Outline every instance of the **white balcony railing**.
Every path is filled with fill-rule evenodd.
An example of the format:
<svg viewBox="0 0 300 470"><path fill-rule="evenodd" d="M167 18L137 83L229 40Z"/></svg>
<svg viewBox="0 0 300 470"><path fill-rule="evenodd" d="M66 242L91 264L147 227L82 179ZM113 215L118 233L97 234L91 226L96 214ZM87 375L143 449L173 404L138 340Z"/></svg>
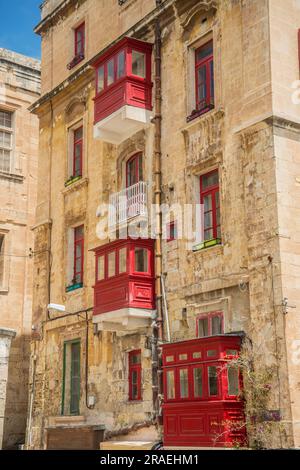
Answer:
<svg viewBox="0 0 300 470"><path fill-rule="evenodd" d="M113 229L120 225L122 225L131 219L140 216L147 217L147 183L142 181L125 189L117 193L110 195L109 200L109 206L108 221L109 229Z"/></svg>

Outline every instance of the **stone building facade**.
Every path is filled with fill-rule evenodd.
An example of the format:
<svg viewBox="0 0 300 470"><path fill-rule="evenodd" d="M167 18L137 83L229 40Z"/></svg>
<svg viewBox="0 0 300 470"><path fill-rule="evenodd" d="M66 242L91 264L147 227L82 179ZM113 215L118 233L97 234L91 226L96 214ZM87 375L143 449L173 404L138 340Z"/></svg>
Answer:
<svg viewBox="0 0 300 470"><path fill-rule="evenodd" d="M34 223L37 187L38 120L27 108L38 99L40 90L40 61L0 48L0 222L0 321L1 403L0 448L8 448L24 443L26 423L31 330L32 324L32 289L33 259L29 256L34 243L31 227Z"/></svg>
<svg viewBox="0 0 300 470"><path fill-rule="evenodd" d="M32 344L35 357L30 395L33 405L28 420L28 448L48 447L50 432L62 428L104 426L107 437L151 424L154 415L153 386L156 358L152 350L156 327L162 313L164 330L163 341L178 341L196 338L200 327L211 331L211 317L221 318L222 333L244 332L251 344L255 370L272 372L263 387L270 389L265 420L271 428L267 446L272 447L293 447L300 445L299 362L299 234L297 220L300 204L299 171L299 132L300 118L297 91L299 75L298 34L300 7L296 0L203 0L128 1L70 0L62 2L43 2L41 22L35 30L42 38L42 96L31 108L40 120L40 164L35 236L33 321L36 329ZM219 191L219 204L214 198L214 233L187 246L186 240L176 235L173 223L173 236L156 244L155 259L156 283L161 311L133 321L136 310L118 308L115 316L106 311L95 315L95 249L104 245L110 250L111 235L99 241L99 225L104 215L100 207L123 190L129 191L128 176L136 182L127 162L137 154L142 155L142 163L134 162L148 186L143 195L150 201L183 206L201 202L206 175L213 175L214 194ZM109 55L123 44L138 73L145 73L143 87L147 88L147 71L140 72L137 55L133 59L132 50L140 48L131 38L155 46L151 57L152 111L128 115L134 105L125 104L121 118L117 109L101 100L116 76L122 68L122 56L110 70ZM140 350L141 392L135 401L130 399L130 353ZM69 370L71 366L73 384L81 383L70 392ZM109 300L112 304L119 293L116 285ZM60 307L48 310L46 305L55 303L65 307ZM78 168L74 152L78 150L81 162ZM194 223L195 213L189 215L188 225ZM205 78L201 77L201 66L206 67ZM77 248L81 267L76 268ZM179 215L173 221L179 230ZM98 281L102 267L98 262ZM95 68L97 72L97 89L95 85Z"/></svg>

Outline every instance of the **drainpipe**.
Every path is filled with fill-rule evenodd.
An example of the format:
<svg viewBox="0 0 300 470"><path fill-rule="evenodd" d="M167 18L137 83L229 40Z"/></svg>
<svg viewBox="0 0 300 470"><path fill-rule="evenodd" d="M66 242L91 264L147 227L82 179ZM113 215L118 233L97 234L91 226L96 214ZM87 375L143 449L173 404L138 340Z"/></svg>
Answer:
<svg viewBox="0 0 300 470"><path fill-rule="evenodd" d="M36 364L37 360L36 351L36 342L35 344L34 351L31 356L31 361L32 361L31 365L32 375L30 398L29 412L28 415L27 436L25 448L28 450L30 449L32 440L32 423L33 407L35 395L35 391L36 371Z"/></svg>
<svg viewBox="0 0 300 470"><path fill-rule="evenodd" d="M161 111L162 100L161 91L161 33L159 20L156 20L155 25L155 111L154 124L155 128L154 145L155 190L156 218L155 216L156 226L155 257L156 287L156 299L157 315L153 330L152 370L153 384L153 405L155 420L158 426L159 424L160 406L159 399L162 393L161 379L159 359L159 343L163 341L162 295L161 283L162 269L162 217L160 209L161 203L161 118L162 120Z"/></svg>

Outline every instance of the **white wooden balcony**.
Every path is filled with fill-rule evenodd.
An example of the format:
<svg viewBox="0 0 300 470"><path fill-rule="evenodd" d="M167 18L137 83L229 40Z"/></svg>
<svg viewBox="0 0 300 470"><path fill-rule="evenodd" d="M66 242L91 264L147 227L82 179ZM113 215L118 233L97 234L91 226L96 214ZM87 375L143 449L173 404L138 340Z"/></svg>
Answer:
<svg viewBox="0 0 300 470"><path fill-rule="evenodd" d="M111 231L123 226L134 218L139 217L146 220L148 216L147 207L148 200L147 197L147 183L142 181L141 181L117 193L111 194L109 200L108 229Z"/></svg>

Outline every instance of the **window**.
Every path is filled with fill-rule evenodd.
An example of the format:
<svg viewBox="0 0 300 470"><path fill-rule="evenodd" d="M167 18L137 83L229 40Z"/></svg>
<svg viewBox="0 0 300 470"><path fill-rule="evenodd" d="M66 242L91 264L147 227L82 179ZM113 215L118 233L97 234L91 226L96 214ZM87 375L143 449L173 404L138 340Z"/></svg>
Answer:
<svg viewBox="0 0 300 470"><path fill-rule="evenodd" d="M2 234L0 234L0 287L3 286L4 280L4 248L5 236Z"/></svg>
<svg viewBox="0 0 300 470"><path fill-rule="evenodd" d="M132 53L132 74L136 76L138 76L142 78L145 78L146 74L145 61L145 53L133 50Z"/></svg>
<svg viewBox="0 0 300 470"><path fill-rule="evenodd" d="M129 401L141 400L141 350L136 350L138 351L133 351L129 353Z"/></svg>
<svg viewBox="0 0 300 470"><path fill-rule="evenodd" d="M204 112L210 109L214 106L214 73L213 50L213 42L212 40L195 51L195 72L196 94L196 110L200 112Z"/></svg>
<svg viewBox="0 0 300 470"><path fill-rule="evenodd" d="M82 284L83 282L83 273L84 251L84 226L82 225L74 229L74 276L73 280L74 284Z"/></svg>
<svg viewBox="0 0 300 470"><path fill-rule="evenodd" d="M12 144L13 133L12 124L12 113L0 110L0 171L7 173L11 172L11 166Z"/></svg>
<svg viewBox="0 0 300 470"><path fill-rule="evenodd" d="M209 392L209 396L217 396L218 394L218 376L217 367L215 366L212 366L208 367L208 378Z"/></svg>
<svg viewBox="0 0 300 470"><path fill-rule="evenodd" d="M148 273L149 268L148 265L148 250L144 248L141 248L137 247L139 248L135 248L135 272L144 273Z"/></svg>
<svg viewBox="0 0 300 470"><path fill-rule="evenodd" d="M219 186L219 182L218 169L200 177L200 201L203 206L204 212L204 221L203 225L204 237L204 241L220 239L221 238L220 215L220 203Z"/></svg>
<svg viewBox="0 0 300 470"><path fill-rule="evenodd" d="M103 255L98 257L98 262L97 271L98 275L97 276L97 280L100 281L105 279L105 258Z"/></svg>
<svg viewBox="0 0 300 470"><path fill-rule="evenodd" d="M126 273L127 271L127 248L121 248L119 251L119 274Z"/></svg>
<svg viewBox="0 0 300 470"><path fill-rule="evenodd" d="M201 315L197 320L197 337L205 337L219 335L224 333L223 319L223 315L220 311L219 313L213 313L205 315Z"/></svg>
<svg viewBox="0 0 300 470"><path fill-rule="evenodd" d="M73 147L73 177L77 177L82 176L82 166L83 144L83 126L81 126L73 131L73 136L74 140Z"/></svg>
<svg viewBox="0 0 300 470"><path fill-rule="evenodd" d="M194 391L194 397L197 398L202 398L203 394L203 371L202 367L195 367L193 370Z"/></svg>
<svg viewBox="0 0 300 470"><path fill-rule="evenodd" d="M83 22L81 25L76 28L74 32L75 36L75 57L79 57L83 58L84 57L85 49L85 25Z"/></svg>
<svg viewBox="0 0 300 470"><path fill-rule="evenodd" d="M188 383L188 369L180 369L179 372L180 393L180 398L188 398L189 394Z"/></svg>
<svg viewBox="0 0 300 470"><path fill-rule="evenodd" d="M108 253L108 277L112 277L116 275L116 256L115 251Z"/></svg>
<svg viewBox="0 0 300 470"><path fill-rule="evenodd" d="M100 65L97 69L97 93L101 92L107 87L111 85L120 79L126 76L126 55L125 50L122 50L116 54L104 63Z"/></svg>
<svg viewBox="0 0 300 470"><path fill-rule="evenodd" d="M133 156L127 161L126 166L126 184L127 188L131 186L136 184L143 179L142 162L142 155L143 154L139 153Z"/></svg>
<svg viewBox="0 0 300 470"><path fill-rule="evenodd" d="M174 399L175 399L175 375L174 370L169 370L166 372L167 388L167 398L171 400Z"/></svg>
<svg viewBox="0 0 300 470"><path fill-rule="evenodd" d="M80 340L73 340L75 341L65 342L64 345L64 352L63 375L63 384L62 407L62 415L80 415Z"/></svg>
<svg viewBox="0 0 300 470"><path fill-rule="evenodd" d="M238 396L239 392L239 371L238 367L228 366L227 370L228 386L228 395L231 396Z"/></svg>
<svg viewBox="0 0 300 470"><path fill-rule="evenodd" d="M177 222L175 221L173 221L169 223L167 227L167 242L170 242L176 240L178 237L177 226Z"/></svg>

